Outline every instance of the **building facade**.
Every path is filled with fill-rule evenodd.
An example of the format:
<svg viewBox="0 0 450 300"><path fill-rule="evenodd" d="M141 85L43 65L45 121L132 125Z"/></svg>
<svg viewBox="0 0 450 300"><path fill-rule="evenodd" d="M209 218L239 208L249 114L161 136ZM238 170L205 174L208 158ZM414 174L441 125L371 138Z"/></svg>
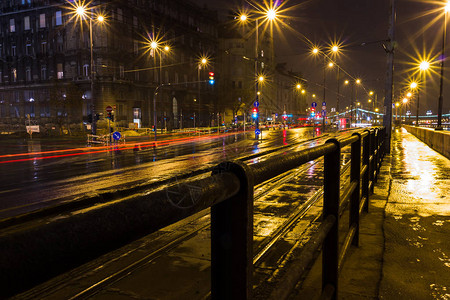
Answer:
<svg viewBox="0 0 450 300"><path fill-rule="evenodd" d="M208 71L214 71L214 62L212 58L205 66L199 63L200 57L215 57L217 50L217 18L215 13L203 9L188 1L174 0L92 1L87 8L89 15L82 18L75 16L74 11L77 1L39 0L7 0L0 2L0 123L22 124L28 115L40 125L48 123L61 125L68 123L86 121L92 113L105 113L106 106L113 106L115 121L122 126L127 126L131 123L149 127L154 124L153 115L155 106L158 127L176 128L197 125L207 125L218 108L216 87L207 84ZM106 19L101 23L95 18L100 14ZM155 50L150 47L151 41L158 42ZM91 50L91 30L92 34L92 55Z"/></svg>

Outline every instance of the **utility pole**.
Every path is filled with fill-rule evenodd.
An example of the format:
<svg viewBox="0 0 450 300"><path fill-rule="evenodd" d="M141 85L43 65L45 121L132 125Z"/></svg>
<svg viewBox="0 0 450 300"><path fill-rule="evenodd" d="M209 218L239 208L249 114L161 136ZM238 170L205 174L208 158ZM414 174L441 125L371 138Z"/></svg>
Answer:
<svg viewBox="0 0 450 300"><path fill-rule="evenodd" d="M385 48L387 55L387 68L385 88L384 114L383 119L383 124L386 128L385 147L386 153L390 153L391 136L392 126L392 108L393 86L394 57L395 43L395 25L396 15L395 0L390 0L390 16L389 20L388 41Z"/></svg>

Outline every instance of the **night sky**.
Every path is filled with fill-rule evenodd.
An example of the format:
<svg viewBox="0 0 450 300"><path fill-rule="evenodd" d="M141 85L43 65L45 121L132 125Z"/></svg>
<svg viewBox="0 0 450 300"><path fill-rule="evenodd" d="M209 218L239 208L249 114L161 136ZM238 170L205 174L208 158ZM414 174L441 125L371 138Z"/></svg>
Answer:
<svg viewBox="0 0 450 300"><path fill-rule="evenodd" d="M386 55L381 42L375 42L387 39L389 15L389 0L313 0L309 1L293 0L285 0L282 9L283 19L291 29L285 27L276 32L276 62L286 62L292 71L299 72L308 80L311 91L321 98L323 94L323 60L310 56L310 45L302 38L302 34L315 44L325 46L335 41L342 43L343 50L338 59L339 66L355 78L360 78L366 91L372 90L377 93L379 102L383 101L386 72ZM439 60L442 40L443 14L439 1L397 0L396 36L397 46L395 55L394 100L402 99L414 73L422 56L431 56L433 70L426 77L426 82L420 95L421 115L425 114L426 110L432 110L436 115L439 92ZM240 1L218 0L195 0L194 2L218 11L220 20L224 20L230 16L229 12L238 10ZM327 70L326 84L327 90L327 107L336 107L336 70ZM341 108L350 104L350 88L343 86L342 82L349 76L341 76L341 91L345 98L341 102ZM444 80L444 113L449 113L450 81ZM364 105L368 105L363 88L358 88L358 98ZM415 114L415 108L411 111Z"/></svg>

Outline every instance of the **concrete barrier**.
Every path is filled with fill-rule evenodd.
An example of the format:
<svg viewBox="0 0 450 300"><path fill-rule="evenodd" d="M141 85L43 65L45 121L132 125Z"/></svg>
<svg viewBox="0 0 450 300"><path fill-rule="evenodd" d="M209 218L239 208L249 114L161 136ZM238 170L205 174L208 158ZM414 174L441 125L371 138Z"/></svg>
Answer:
<svg viewBox="0 0 450 300"><path fill-rule="evenodd" d="M429 128L409 126L404 126L407 131L415 136L428 145L433 149L438 152L450 159L450 131L435 131L434 128Z"/></svg>

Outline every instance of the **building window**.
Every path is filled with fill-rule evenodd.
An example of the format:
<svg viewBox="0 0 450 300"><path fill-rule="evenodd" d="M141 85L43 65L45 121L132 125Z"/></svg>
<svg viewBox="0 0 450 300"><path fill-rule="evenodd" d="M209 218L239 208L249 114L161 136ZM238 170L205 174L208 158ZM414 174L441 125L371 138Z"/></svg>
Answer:
<svg viewBox="0 0 450 300"><path fill-rule="evenodd" d="M41 28L45 28L46 26L45 14L40 14L39 17L39 27Z"/></svg>
<svg viewBox="0 0 450 300"><path fill-rule="evenodd" d="M141 72L137 71L135 73L135 80L138 81L139 81L140 77L139 78L139 73ZM135 67L136 69L138 68L136 67Z"/></svg>
<svg viewBox="0 0 450 300"><path fill-rule="evenodd" d="M134 54L137 55L139 54L139 46L138 41L133 41L134 50Z"/></svg>
<svg viewBox="0 0 450 300"><path fill-rule="evenodd" d="M15 21L14 19L10 19L10 32L15 32Z"/></svg>
<svg viewBox="0 0 450 300"><path fill-rule="evenodd" d="M84 77L88 77L89 75L89 66L90 65L87 64L83 65L83 75Z"/></svg>
<svg viewBox="0 0 450 300"><path fill-rule="evenodd" d="M57 78L59 79L63 79L64 75L63 70L63 65L62 63L58 63L57 66Z"/></svg>
<svg viewBox="0 0 450 300"><path fill-rule="evenodd" d="M33 55L32 54L32 47L31 42L27 41L25 49L25 54L29 56Z"/></svg>
<svg viewBox="0 0 450 300"><path fill-rule="evenodd" d="M11 73L12 80L13 82L17 82L17 70L16 68L12 68Z"/></svg>
<svg viewBox="0 0 450 300"><path fill-rule="evenodd" d="M44 55L46 55L47 51L47 42L42 42L41 45L41 53Z"/></svg>
<svg viewBox="0 0 450 300"><path fill-rule="evenodd" d="M119 21L123 21L123 17L122 10L123 9L117 8L117 20Z"/></svg>
<svg viewBox="0 0 450 300"><path fill-rule="evenodd" d="M11 56L16 56L16 45L12 45L11 48Z"/></svg>
<svg viewBox="0 0 450 300"><path fill-rule="evenodd" d="M242 81L238 81L238 88L241 89L242 89Z"/></svg>
<svg viewBox="0 0 450 300"><path fill-rule="evenodd" d="M136 28L138 25L138 20L136 16L133 16L133 24Z"/></svg>
<svg viewBox="0 0 450 300"><path fill-rule="evenodd" d="M47 78L47 71L46 66L42 66L41 69L41 80L46 80Z"/></svg>
<svg viewBox="0 0 450 300"><path fill-rule="evenodd" d="M123 65L119 65L119 78L124 78L124 67Z"/></svg>
<svg viewBox="0 0 450 300"><path fill-rule="evenodd" d="M61 11L56 11L55 16L55 25L57 26L62 25L62 15Z"/></svg>
<svg viewBox="0 0 450 300"><path fill-rule="evenodd" d="M30 67L26 67L26 81L30 81L32 80L31 77L31 69Z"/></svg>
<svg viewBox="0 0 450 300"><path fill-rule="evenodd" d="M31 17L28 16L24 17L24 30L30 30L30 18Z"/></svg>

